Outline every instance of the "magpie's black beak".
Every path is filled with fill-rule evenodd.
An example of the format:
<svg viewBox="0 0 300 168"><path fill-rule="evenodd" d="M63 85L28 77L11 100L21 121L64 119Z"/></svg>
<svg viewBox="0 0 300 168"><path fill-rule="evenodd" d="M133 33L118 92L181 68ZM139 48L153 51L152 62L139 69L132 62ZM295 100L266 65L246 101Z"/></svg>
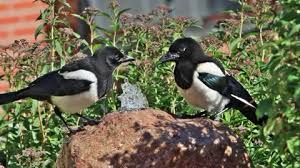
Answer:
<svg viewBox="0 0 300 168"><path fill-rule="evenodd" d="M121 63L130 62L136 60L132 57L127 55L124 55L126 56L122 58L118 61L121 65Z"/></svg>
<svg viewBox="0 0 300 168"><path fill-rule="evenodd" d="M178 57L179 59L179 55L175 53L176 54L172 53L168 52L168 53L160 58L159 62L162 63L168 62L171 61L175 61Z"/></svg>

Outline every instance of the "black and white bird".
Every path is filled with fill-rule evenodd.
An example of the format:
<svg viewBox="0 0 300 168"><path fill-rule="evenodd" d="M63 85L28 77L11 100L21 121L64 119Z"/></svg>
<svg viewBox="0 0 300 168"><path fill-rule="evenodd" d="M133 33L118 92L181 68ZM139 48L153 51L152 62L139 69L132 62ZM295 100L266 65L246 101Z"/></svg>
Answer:
<svg viewBox="0 0 300 168"><path fill-rule="evenodd" d="M135 60L133 58L122 54L116 47L105 47L96 51L93 56L88 56L80 60L75 61L68 64L59 69L46 74L36 79L25 88L18 91L8 93L0 94L0 105L12 102L21 99L30 98L42 101L47 101L55 106L54 110L55 112L68 128L71 133L72 131L68 126L66 122L62 116L62 112L74 114L87 120L90 120L78 113L86 107L88 107L105 95L109 91L111 90L113 82L112 75L115 68L122 63Z"/></svg>
<svg viewBox="0 0 300 168"><path fill-rule="evenodd" d="M161 63L172 61L176 63L174 74L176 83L181 93L190 104L196 107L204 109L208 115L214 115L221 113L230 108L236 109L238 110L251 121L255 124L261 125L265 119L258 119L255 114L257 105L253 99L243 86L233 77L226 73L221 63L215 59L205 55L200 45L192 38L182 38L176 40L170 47L168 53L159 59Z"/></svg>

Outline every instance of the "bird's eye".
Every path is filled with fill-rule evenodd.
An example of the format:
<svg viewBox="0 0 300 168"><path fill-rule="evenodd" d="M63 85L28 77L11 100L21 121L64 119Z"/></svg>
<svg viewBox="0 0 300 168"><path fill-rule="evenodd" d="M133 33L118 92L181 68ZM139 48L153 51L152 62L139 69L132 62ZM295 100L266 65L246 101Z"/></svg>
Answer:
<svg viewBox="0 0 300 168"><path fill-rule="evenodd" d="M115 60L119 60L120 59L119 55L115 55L114 58Z"/></svg>
<svg viewBox="0 0 300 168"><path fill-rule="evenodd" d="M183 48L179 48L178 53L181 53L185 52L186 48L184 46Z"/></svg>

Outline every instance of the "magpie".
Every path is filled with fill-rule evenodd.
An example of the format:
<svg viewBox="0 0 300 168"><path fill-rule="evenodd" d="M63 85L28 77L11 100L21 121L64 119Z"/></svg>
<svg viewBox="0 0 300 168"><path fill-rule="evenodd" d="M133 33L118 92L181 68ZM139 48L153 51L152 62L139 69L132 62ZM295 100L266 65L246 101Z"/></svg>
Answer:
<svg viewBox="0 0 300 168"><path fill-rule="evenodd" d="M20 99L29 98L41 101L46 101L54 105L54 111L67 127L70 132L72 131L62 116L62 112L74 114L84 119L89 121L89 119L78 113L85 108L88 107L101 98L109 91L111 90L113 82L112 75L115 68L122 63L132 61L135 59L121 53L117 48L108 46L96 51L93 56L88 56L82 59L67 64L60 69L48 73L38 78L26 87L18 91L0 94L0 105L12 102Z"/></svg>
<svg viewBox="0 0 300 168"><path fill-rule="evenodd" d="M245 88L233 77L227 73L221 63L217 60L206 55L199 44L193 38L180 38L172 43L167 54L160 58L159 62L163 63L171 61L176 63L175 67L174 74L176 84L181 93L188 103L199 108L205 109L205 111L198 116L203 115L203 113L210 115L215 115L223 112L231 108L239 110L242 114L255 124L261 125L265 122L265 118L258 119L255 114L257 105Z"/></svg>

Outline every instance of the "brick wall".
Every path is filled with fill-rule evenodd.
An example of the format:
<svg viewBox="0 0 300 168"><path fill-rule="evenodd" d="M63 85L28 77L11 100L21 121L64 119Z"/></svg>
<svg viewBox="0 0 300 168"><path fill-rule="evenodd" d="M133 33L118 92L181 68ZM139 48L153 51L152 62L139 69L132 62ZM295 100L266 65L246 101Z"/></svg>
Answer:
<svg viewBox="0 0 300 168"><path fill-rule="evenodd" d="M38 16L39 16L40 10L44 8L45 5L40 2L37 2L33 3L33 0L0 0L0 47L2 47L12 43L15 39L28 39L29 41L33 41L34 39L34 33L35 29L38 24L39 23L35 21Z"/></svg>
<svg viewBox="0 0 300 168"><path fill-rule="evenodd" d="M34 40L34 34L36 27L41 23L37 23L36 18L40 15L40 11L46 7L44 3L38 2L33 3L34 0L0 0L0 49L12 43L16 40L21 39L26 39L33 42ZM88 6L87 0L67 0L70 4L72 8L72 12L76 13L80 13L81 9ZM83 24L78 24L81 22L74 18L68 17L74 30L83 36L86 35L86 30ZM9 83L1 78L4 73L0 62L0 94L9 90ZM61 4L56 3L58 9ZM1 107L0 108L0 117L2 112Z"/></svg>
<svg viewBox="0 0 300 168"><path fill-rule="evenodd" d="M35 29L39 23L35 21L39 14L41 9L42 9L46 6L39 2L33 4L33 0L0 0L0 48L8 45L9 44L13 43L14 40L19 39L26 39L30 41L34 41L34 35ZM0 79L0 93L8 90L9 88L8 82ZM3 74L3 71L1 67L1 62L0 64L0 78Z"/></svg>
<svg viewBox="0 0 300 168"><path fill-rule="evenodd" d="M34 33L36 28L40 23L36 21L37 17L40 15L40 11L46 7L44 3L38 2L32 2L35 0L0 0L0 48L5 47L10 44L12 44L15 40L22 39L26 39L29 41L34 41ZM85 5L87 5L87 0L67 0L70 4L72 8L72 13L79 13L80 11L79 7L80 3L86 2ZM1 80L1 76L3 75L3 71L1 68L1 62L0 64L0 93L3 92L8 91L9 87L8 82ZM81 25L79 25L74 17L67 18L71 21L73 29L79 33L85 35L84 33L80 32ZM56 3L58 9L61 4Z"/></svg>
<svg viewBox="0 0 300 168"><path fill-rule="evenodd" d="M0 79L0 93L3 92L7 91L9 88L9 83L7 81L3 80L1 80L1 78ZM3 75L4 73L2 68L0 66L0 77ZM3 111L1 107L0 105L0 116L1 118L1 114L3 113ZM1 62L0 64L1 66Z"/></svg>
<svg viewBox="0 0 300 168"><path fill-rule="evenodd" d="M34 41L34 36L35 28L40 24L34 20L40 15L40 10L46 6L39 2L33 3L33 0L0 0L0 49L12 43L17 39L26 39L30 41ZM0 93L8 91L9 87L9 83L1 78L3 74L3 70L0 62ZM0 116L3 111L0 106Z"/></svg>

